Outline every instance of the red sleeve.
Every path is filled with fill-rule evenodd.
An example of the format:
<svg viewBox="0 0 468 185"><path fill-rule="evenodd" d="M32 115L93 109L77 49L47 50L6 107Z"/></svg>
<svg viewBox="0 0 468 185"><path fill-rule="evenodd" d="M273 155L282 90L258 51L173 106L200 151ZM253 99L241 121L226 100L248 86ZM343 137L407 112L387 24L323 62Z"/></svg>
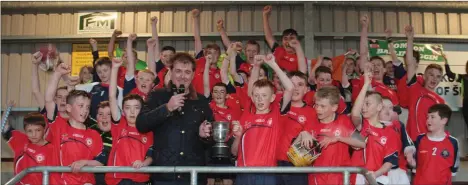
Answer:
<svg viewBox="0 0 468 185"><path fill-rule="evenodd" d="M345 128L343 129L345 132L343 136L346 137L351 137L351 136L355 130L355 128L353 124L351 119L348 116L342 115L341 116L340 124Z"/></svg>
<svg viewBox="0 0 468 185"><path fill-rule="evenodd" d="M315 91L310 91L306 93L303 99L304 99L305 103L309 106L312 106L313 108L314 104L314 97Z"/></svg>
<svg viewBox="0 0 468 185"><path fill-rule="evenodd" d="M15 155L19 153L22 149L23 150L25 143L26 145L29 141L27 135L19 131L15 130L14 130L10 132L12 134L10 138L7 142L11 149L14 151Z"/></svg>
<svg viewBox="0 0 468 185"><path fill-rule="evenodd" d="M91 130L93 135L92 137L93 137L94 144L92 145L91 152L92 156L96 157L102 152L103 148L103 144L102 139L99 134L95 130Z"/></svg>
<svg viewBox="0 0 468 185"><path fill-rule="evenodd" d="M145 147L147 151L153 144L154 139L153 136L153 132L148 132L150 133L146 133L147 141Z"/></svg>
<svg viewBox="0 0 468 185"><path fill-rule="evenodd" d="M305 123L304 124L304 129L305 131L309 131L309 133L312 129L313 131L313 126L314 124L318 124L318 118L317 118L315 110L312 108L311 107L309 112L306 116L307 119Z"/></svg>

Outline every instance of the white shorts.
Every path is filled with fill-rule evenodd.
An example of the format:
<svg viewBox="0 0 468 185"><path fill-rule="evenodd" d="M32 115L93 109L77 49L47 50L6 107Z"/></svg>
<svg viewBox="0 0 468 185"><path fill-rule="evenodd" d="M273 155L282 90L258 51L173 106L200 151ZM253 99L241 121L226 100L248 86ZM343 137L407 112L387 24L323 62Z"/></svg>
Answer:
<svg viewBox="0 0 468 185"><path fill-rule="evenodd" d="M363 175L359 174L357 174L356 179L356 185L366 185L368 184L366 179ZM387 176L383 175L376 178L376 180L377 182L383 184L383 185L387 185L391 184L389 182L389 178Z"/></svg>
<svg viewBox="0 0 468 185"><path fill-rule="evenodd" d="M397 168L397 169L390 170L388 173L389 183L393 185L410 185L410 181L408 176L406 172L407 171L402 170L401 168Z"/></svg>

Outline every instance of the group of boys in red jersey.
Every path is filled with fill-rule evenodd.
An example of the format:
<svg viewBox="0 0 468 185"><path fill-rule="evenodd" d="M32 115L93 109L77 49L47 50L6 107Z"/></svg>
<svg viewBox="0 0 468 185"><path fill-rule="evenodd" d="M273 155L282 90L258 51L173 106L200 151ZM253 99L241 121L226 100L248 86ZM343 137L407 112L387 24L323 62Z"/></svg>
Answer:
<svg viewBox="0 0 468 185"><path fill-rule="evenodd" d="M263 10L263 25L266 41L273 54L261 55L259 43L249 40L244 47L238 42L231 43L224 29L224 21L219 19L217 27L226 49L226 54L222 57L220 47L215 44L210 44L203 48L200 37L199 24L200 10L193 10L196 63L194 70L193 90L211 100L210 105L215 121L226 121L231 123L228 137L232 159L213 159L206 165L219 166L260 167L294 166L286 154L293 141L298 141L307 149L312 149L317 142L321 155L312 163L313 167L338 167L355 166L367 169L372 177L380 184L449 184L458 169L459 161L458 141L444 130L451 117L451 110L434 91L443 76L442 66L435 64L427 65L423 75L416 75L420 55L413 50L414 31L411 26L404 27L408 45L404 60L406 69L397 58L393 48L389 47L393 62L388 63L379 57L369 57L367 32L370 18L364 15L359 22L362 26L359 59L345 58L343 62L341 82L333 79L333 61L327 57L319 57L317 63L308 70L306 58L294 29L284 29L281 45L275 41L269 23L272 6L265 6ZM24 117L24 134L7 125L2 133L15 155L15 174L26 168L34 166L70 166L74 173L51 173L51 184L144 184L149 181L149 174L139 173L107 173L102 176L78 172L82 166L131 166L138 168L152 165L153 133L139 133L135 126L137 117L150 91L155 88L165 88L169 82L171 58L175 51L167 46L160 50L156 27L157 17L152 17L152 38L148 39L148 70L136 71L135 66L137 60L132 43L137 38L136 34L130 34L127 41L125 55L121 58L111 56L98 58L94 65L99 80L84 85L83 77L69 77L70 67L64 63L58 64L49 82L44 96L40 92L37 77L37 68L33 68L33 94L44 114L31 113ZM212 185L216 179L223 179L223 184L262 185L297 185L301 184L318 185L343 184L342 173L286 174L250 174L242 173L235 175L214 175L208 178L207 184ZM41 174L31 174L22 179L21 184L41 184ZM406 126L397 119L402 107L408 108L409 114ZM351 184L368 184L363 175L352 174ZM33 63L37 64L42 55L38 52L33 55ZM388 75L387 63L395 70L395 75ZM67 87L57 87L62 77L67 83ZM351 92L351 107L346 100L346 91ZM110 39L112 45L119 34L117 30ZM410 168L415 172L411 181L407 174ZM96 125L90 126L88 117L92 118ZM94 55L96 42L91 40ZM268 68L273 71L273 76L268 76ZM390 34L387 39L392 46ZM216 65L221 60L221 66Z"/></svg>

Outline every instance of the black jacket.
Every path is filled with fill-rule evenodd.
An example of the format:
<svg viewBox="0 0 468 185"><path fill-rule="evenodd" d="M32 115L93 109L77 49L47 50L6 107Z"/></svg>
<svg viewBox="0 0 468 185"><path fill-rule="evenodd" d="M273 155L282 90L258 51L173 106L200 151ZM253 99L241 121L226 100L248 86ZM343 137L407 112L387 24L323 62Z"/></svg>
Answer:
<svg viewBox="0 0 468 185"><path fill-rule="evenodd" d="M154 141L153 166L202 166L206 165L205 157L205 150L211 146L212 142L199 137L199 126L205 120L212 122L214 120L212 110L210 109L208 100L200 94L196 94L198 99L192 100L186 99L184 106L180 112L177 110L171 113L167 109L166 105L174 93L169 89L163 88L154 91L150 93L146 102L136 120L136 127L140 133L144 133L152 131L154 135ZM160 181L168 181L179 180L188 182L190 179L190 174L152 174L153 180Z"/></svg>

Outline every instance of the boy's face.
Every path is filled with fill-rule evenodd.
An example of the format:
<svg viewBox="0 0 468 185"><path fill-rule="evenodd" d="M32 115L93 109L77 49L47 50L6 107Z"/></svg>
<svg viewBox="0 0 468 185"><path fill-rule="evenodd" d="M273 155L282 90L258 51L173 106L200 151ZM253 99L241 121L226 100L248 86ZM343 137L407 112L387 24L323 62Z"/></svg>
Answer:
<svg viewBox="0 0 468 185"><path fill-rule="evenodd" d="M379 119L383 121L392 121L392 117L394 116L393 105L391 101L387 99L383 99L382 109L379 114Z"/></svg>
<svg viewBox="0 0 468 185"><path fill-rule="evenodd" d="M141 92L146 93L146 94L150 92L154 85L154 75L151 74L146 72L139 72L137 76L137 78L135 82L137 87Z"/></svg>
<svg viewBox="0 0 468 185"><path fill-rule="evenodd" d="M290 34L288 35L284 35L282 38L282 44L286 51L286 52L291 53L295 53L295 50L291 47L289 46L289 42L293 40L297 40L297 36L295 35Z"/></svg>
<svg viewBox="0 0 468 185"><path fill-rule="evenodd" d="M38 143L42 141L44 137L45 130L43 126L30 124L25 126L25 132L30 142L34 144Z"/></svg>
<svg viewBox="0 0 468 185"><path fill-rule="evenodd" d="M292 101L296 102L298 101L302 101L302 100L308 89L307 84L307 82L303 79L299 77L295 76L291 77L291 80L294 85L292 100Z"/></svg>
<svg viewBox="0 0 468 185"><path fill-rule="evenodd" d="M124 114L125 115L128 122L128 123L133 124L137 123L136 122L136 119L141 109L141 104L138 100L132 99L133 100L129 100L125 101L123 106L124 106L123 110Z"/></svg>
<svg viewBox="0 0 468 185"><path fill-rule="evenodd" d="M321 66L328 67L332 72L333 70L333 62L331 60L325 59L324 59L321 64Z"/></svg>
<svg viewBox="0 0 468 185"><path fill-rule="evenodd" d="M371 61L373 68L373 79L378 80L382 80L385 73L386 72L385 67L382 63L382 61L378 59L375 59L371 60Z"/></svg>
<svg viewBox="0 0 468 185"><path fill-rule="evenodd" d="M110 107L102 107L104 108L99 108L97 112L97 123L100 130L104 132L109 132L111 129L111 114Z"/></svg>
<svg viewBox="0 0 468 185"><path fill-rule="evenodd" d="M187 63L175 62L173 67L171 71L171 79L172 83L178 87L180 87L181 84L183 84L185 88L188 88L192 81L194 76L194 72L192 68L193 67L191 63Z"/></svg>
<svg viewBox="0 0 468 185"><path fill-rule="evenodd" d="M425 87L432 90L436 88L440 82L442 78L442 73L438 70L434 68L432 68L425 71L424 76Z"/></svg>
<svg viewBox="0 0 468 185"><path fill-rule="evenodd" d="M215 103L220 105L224 105L226 100L227 96L226 88L221 86L214 86L213 88L212 97L214 102L215 100Z"/></svg>
<svg viewBox="0 0 468 185"><path fill-rule="evenodd" d="M103 83L109 83L110 78L111 70L110 66L106 65L100 65L96 67L96 71L99 77Z"/></svg>
<svg viewBox="0 0 468 185"><path fill-rule="evenodd" d="M170 60L174 55L174 52L170 50L165 50L161 52L161 58L160 58L164 65L167 66L168 66L168 64Z"/></svg>
<svg viewBox="0 0 468 185"><path fill-rule="evenodd" d="M262 68L260 68L259 73L258 80L265 79L267 78L265 70Z"/></svg>
<svg viewBox="0 0 468 185"><path fill-rule="evenodd" d="M218 60L220 53L220 51L212 48L209 48L205 49L204 57L205 56L211 55L213 58L213 63L216 63Z"/></svg>
<svg viewBox="0 0 468 185"><path fill-rule="evenodd" d="M376 99L375 95L370 95L372 96L367 96L365 99L364 104L362 108L362 116L367 119L375 116L379 116L379 114L382 109L382 103L379 103Z"/></svg>
<svg viewBox="0 0 468 185"><path fill-rule="evenodd" d="M393 64L391 63L386 63L385 67L386 71L386 74L389 76L394 76L394 71Z"/></svg>
<svg viewBox="0 0 468 185"><path fill-rule="evenodd" d="M321 120L323 120L332 116L335 114L338 108L338 105L333 105L331 104L329 99L327 98L319 98L315 97L315 103L314 107L316 111L318 119Z"/></svg>
<svg viewBox="0 0 468 185"><path fill-rule="evenodd" d="M76 97L72 103L73 104L67 104L67 111L70 117L71 118L80 123L84 123L86 120L89 114L90 106L90 99L86 97L81 96L77 96L79 97Z"/></svg>
<svg viewBox="0 0 468 185"><path fill-rule="evenodd" d="M446 119L448 118L442 118L440 117L438 112L432 112L434 113L429 113L427 117L427 122L426 122L428 130L431 132L435 132L437 131L444 130L444 126L445 126L448 120Z"/></svg>
<svg viewBox="0 0 468 185"><path fill-rule="evenodd" d="M84 68L82 71L81 75L80 73L80 78L81 78L83 82L87 82L91 80L92 80L93 75L89 70L88 72L88 68Z"/></svg>
<svg viewBox="0 0 468 185"><path fill-rule="evenodd" d="M348 59L345 61L347 66L346 74L352 74L354 72L355 68L354 61L352 59Z"/></svg>
<svg viewBox="0 0 468 185"><path fill-rule="evenodd" d="M319 88L324 86L328 86L332 84L332 78L331 74L327 73L319 73L317 76L316 82L318 87Z"/></svg>
<svg viewBox="0 0 468 185"><path fill-rule="evenodd" d="M275 96L272 89L269 87L254 87L251 99L254 103L256 107L257 112L262 112L269 109L271 103L275 100Z"/></svg>
<svg viewBox="0 0 468 185"><path fill-rule="evenodd" d="M69 93L68 90L64 89L60 89L56 91L55 102L58 107L58 111L61 112L67 111L66 110L66 100Z"/></svg>
<svg viewBox="0 0 468 185"><path fill-rule="evenodd" d="M257 45L249 44L247 44L245 48L245 54L247 59L247 63L252 64L253 64L254 60L254 56L258 54L259 52L258 47L257 49Z"/></svg>

